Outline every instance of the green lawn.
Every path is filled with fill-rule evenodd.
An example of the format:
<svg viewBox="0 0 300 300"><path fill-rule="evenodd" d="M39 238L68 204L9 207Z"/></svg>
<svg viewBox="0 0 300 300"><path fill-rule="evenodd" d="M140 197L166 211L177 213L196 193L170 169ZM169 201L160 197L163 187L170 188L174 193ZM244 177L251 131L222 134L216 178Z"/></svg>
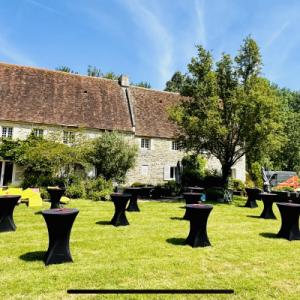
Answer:
<svg viewBox="0 0 300 300"><path fill-rule="evenodd" d="M208 221L208 235L213 247L197 248L183 245L189 229L189 222L179 219L184 215L183 202L171 203L139 201L141 213L126 213L131 226L115 227L108 225L114 210L112 202L95 202L84 200L73 200L67 207L75 207L80 210L72 230L70 247L74 263L45 266L41 258L48 245L48 235L46 226L42 215L22 204L15 208L14 218L17 228L16 232L0 233L0 299L142 299L296 299L300 299L300 241L291 242L273 237L280 228L280 216L276 205L274 209L278 220L267 220L256 218L262 211L262 202L257 209L242 208L243 201L230 205L223 204L215 205ZM67 295L66 290L75 288L127 289L234 289L234 295L195 296L191 295L133 296L89 296ZM44 209L48 208L50 203L44 203Z"/></svg>

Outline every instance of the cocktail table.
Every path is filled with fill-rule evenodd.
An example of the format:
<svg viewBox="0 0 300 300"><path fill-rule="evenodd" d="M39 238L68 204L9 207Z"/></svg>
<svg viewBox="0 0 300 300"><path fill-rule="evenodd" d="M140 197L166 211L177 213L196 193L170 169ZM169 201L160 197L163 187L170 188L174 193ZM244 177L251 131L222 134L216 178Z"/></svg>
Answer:
<svg viewBox="0 0 300 300"><path fill-rule="evenodd" d="M53 187L48 187L47 190L50 196L51 205L51 209L58 208L60 208L60 200L63 195L65 191L65 188Z"/></svg>
<svg viewBox="0 0 300 300"><path fill-rule="evenodd" d="M80 210L76 209L61 208L59 209L52 209L41 211L47 225L49 237L49 243L47 252L44 259L46 265L55 264L73 261L71 255L69 246L69 242L72 226L76 217Z"/></svg>
<svg viewBox="0 0 300 300"><path fill-rule="evenodd" d="M261 192L261 190L257 188L246 188L247 197L247 201L244 207L254 208L258 207L257 202L256 204L256 199L258 199L258 196Z"/></svg>
<svg viewBox="0 0 300 300"><path fill-rule="evenodd" d="M276 202L278 198L278 196L277 194L269 193L260 193L258 196L262 199L264 206L264 208L260 216L261 218L268 219L276 219L276 217L272 209L273 202Z"/></svg>
<svg viewBox="0 0 300 300"><path fill-rule="evenodd" d="M115 226L124 226L129 225L129 223L126 217L125 211L126 207L127 204L131 196L131 194L113 193L112 195L111 193L111 198L114 204L115 208L115 212L113 217L111 220L111 224Z"/></svg>
<svg viewBox="0 0 300 300"><path fill-rule="evenodd" d="M186 202L186 205L191 204L198 204L200 200L201 194L202 193L187 192L182 194ZM189 220L189 213L187 209L186 209L185 213L183 217L184 220Z"/></svg>
<svg viewBox="0 0 300 300"><path fill-rule="evenodd" d="M281 227L277 235L279 237L281 237L290 240L300 240L299 221L300 208L300 204L292 203L276 203L279 209L281 216L282 222Z"/></svg>
<svg viewBox="0 0 300 300"><path fill-rule="evenodd" d="M0 198L0 232L16 231L16 226L13 219L13 213L14 209L17 204L19 199L20 199L21 195L1 195Z"/></svg>
<svg viewBox="0 0 300 300"><path fill-rule="evenodd" d="M187 204L186 208L189 214L190 225L190 229L189 234L186 240L186 244L187 244L193 247L202 247L209 246L211 245L207 235L207 223L208 217L213 207L212 205L204 204Z"/></svg>
<svg viewBox="0 0 300 300"><path fill-rule="evenodd" d="M199 193L205 191L205 188L196 186L192 186L194 187L187 187L185 188L187 192L194 193L192 192L196 193Z"/></svg>
<svg viewBox="0 0 300 300"><path fill-rule="evenodd" d="M130 200L128 206L126 210L132 212L132 211L139 212L140 210L138 206L137 199L138 201L138 196L140 195L141 189L142 188L136 187L129 187L124 190L124 193L131 194Z"/></svg>

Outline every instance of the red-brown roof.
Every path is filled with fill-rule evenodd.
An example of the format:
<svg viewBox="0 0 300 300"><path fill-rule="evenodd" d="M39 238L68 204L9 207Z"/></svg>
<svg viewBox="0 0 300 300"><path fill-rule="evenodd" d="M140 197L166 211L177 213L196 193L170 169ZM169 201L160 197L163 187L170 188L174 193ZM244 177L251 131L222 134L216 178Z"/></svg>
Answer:
<svg viewBox="0 0 300 300"><path fill-rule="evenodd" d="M100 78L76 75L62 72L0 63L0 120L70 126L123 131L133 131L127 99L124 90L117 81ZM178 94L156 91L148 89L133 87L128 87L129 92L135 116L136 134L141 136L162 137L170 138L174 136L175 126L168 120L167 107L178 102L180 97Z"/></svg>

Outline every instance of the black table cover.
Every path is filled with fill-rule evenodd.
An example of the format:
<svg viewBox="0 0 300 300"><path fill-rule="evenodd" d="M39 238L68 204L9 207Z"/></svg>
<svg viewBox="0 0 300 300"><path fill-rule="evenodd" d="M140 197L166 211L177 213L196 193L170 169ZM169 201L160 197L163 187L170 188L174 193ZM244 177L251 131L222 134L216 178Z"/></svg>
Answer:
<svg viewBox="0 0 300 300"><path fill-rule="evenodd" d="M139 212L140 210L138 206L137 199L138 201L138 196L140 195L141 189L142 188L136 187L129 187L124 190L124 193L131 194L130 200L128 206L126 210L132 212L132 211Z"/></svg>
<svg viewBox="0 0 300 300"><path fill-rule="evenodd" d="M212 205L204 204L189 204L185 206L187 207L186 208L189 213L190 225L190 229L189 234L186 240L186 244L187 244L193 247L202 247L209 246L211 245L207 235L207 223L208 217L213 207Z"/></svg>
<svg viewBox="0 0 300 300"><path fill-rule="evenodd" d="M192 187L187 187L184 189L188 192L193 193L197 193L204 192L205 190L205 188L196 186Z"/></svg>
<svg viewBox="0 0 300 300"><path fill-rule="evenodd" d="M277 196L277 202L289 202L290 194L290 192L288 191L271 191L271 193L276 194L277 194L278 198Z"/></svg>
<svg viewBox="0 0 300 300"><path fill-rule="evenodd" d="M60 200L63 195L64 195L65 189L65 188L52 187L48 187L47 190L50 196L51 205L51 209L60 208Z"/></svg>
<svg viewBox="0 0 300 300"><path fill-rule="evenodd" d="M47 252L45 256L45 265L55 264L73 261L71 255L69 245L70 235L73 223L79 211L78 209L72 209L63 208L59 209L52 209L41 211L47 225L49 237L49 243Z"/></svg>
<svg viewBox="0 0 300 300"><path fill-rule="evenodd" d="M281 216L282 222L281 227L277 235L279 237L281 237L290 240L300 240L299 221L300 208L300 204L292 203L276 203L279 209Z"/></svg>
<svg viewBox="0 0 300 300"><path fill-rule="evenodd" d="M254 208L258 207L257 202L256 204L256 199L258 199L258 195L262 192L260 189L256 188L246 188L247 197L247 201L245 205L245 207Z"/></svg>
<svg viewBox="0 0 300 300"><path fill-rule="evenodd" d="M115 208L115 212L113 217L111 220L111 224L115 226L124 226L129 225L129 223L126 217L125 211L126 207L127 204L131 196L131 194L125 194L117 193L113 193L111 196L111 198L114 204Z"/></svg>
<svg viewBox="0 0 300 300"><path fill-rule="evenodd" d="M276 202L278 198L278 196L277 194L269 193L260 193L258 196L262 199L264 206L264 208L260 216L261 218L268 219L276 219L276 216L275 216L272 208L273 202Z"/></svg>
<svg viewBox="0 0 300 300"><path fill-rule="evenodd" d="M201 200L200 201L201 193L187 192L182 194L186 202L186 205L191 204L198 204ZM189 211L186 209L185 213L183 217L184 220L189 220Z"/></svg>
<svg viewBox="0 0 300 300"><path fill-rule="evenodd" d="M16 230L16 226L13 219L13 212L16 205L21 196L19 195L1 195L0 198L0 232L14 231Z"/></svg>

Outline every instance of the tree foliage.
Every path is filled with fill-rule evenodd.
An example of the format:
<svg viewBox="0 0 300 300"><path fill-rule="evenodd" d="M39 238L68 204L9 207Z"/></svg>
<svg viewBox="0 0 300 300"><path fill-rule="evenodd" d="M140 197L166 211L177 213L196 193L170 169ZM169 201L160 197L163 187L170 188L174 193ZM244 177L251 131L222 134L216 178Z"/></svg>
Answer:
<svg viewBox="0 0 300 300"><path fill-rule="evenodd" d="M185 77L181 72L177 71L178 72L175 72L170 80L166 82L166 84L165 91L174 92L180 93L183 87L185 81Z"/></svg>
<svg viewBox="0 0 300 300"><path fill-rule="evenodd" d="M244 41L237 56L233 60L229 54L223 54L220 60L215 65L210 52L205 50L202 46L197 46L198 53L197 57L193 57L188 67L188 72L184 79L184 83L181 89L181 95L185 96L179 105L175 106L170 112L171 119L178 125L180 133L178 139L186 150L199 153L204 149L219 159L222 166L223 185L227 185L232 166L243 156L252 152L259 153L264 149L280 147L282 141L280 116L281 108L280 100L268 80L259 76L262 65L258 47L252 37L247 37Z"/></svg>
<svg viewBox="0 0 300 300"><path fill-rule="evenodd" d="M96 167L97 176L103 176L107 180L114 180L119 182L123 182L126 174L128 170L134 166L136 158L137 151L136 147L131 145L127 142L119 135L113 132L105 132L103 135L93 141L92 147L86 156L87 160Z"/></svg>
<svg viewBox="0 0 300 300"><path fill-rule="evenodd" d="M78 74L77 72L73 71L70 67L66 66L60 66L56 68L55 69L55 70L68 73Z"/></svg>

